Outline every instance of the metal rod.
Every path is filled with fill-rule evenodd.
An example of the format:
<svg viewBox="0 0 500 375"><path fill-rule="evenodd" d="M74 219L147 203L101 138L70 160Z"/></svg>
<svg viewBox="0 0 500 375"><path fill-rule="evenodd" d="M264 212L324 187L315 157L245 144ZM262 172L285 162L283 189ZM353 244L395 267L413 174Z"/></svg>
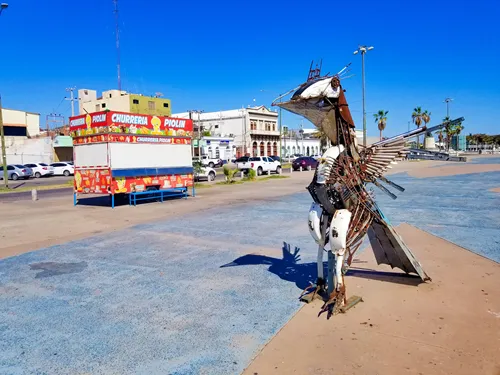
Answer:
<svg viewBox="0 0 500 375"><path fill-rule="evenodd" d="M392 186L398 190L402 192L406 191L405 190L404 188L397 184L393 182L382 176L378 178L380 179L380 180Z"/></svg>
<svg viewBox="0 0 500 375"><path fill-rule="evenodd" d="M397 199L397 196L391 192L386 188L382 185L376 181L373 181L373 184L379 188L381 190L388 195L393 199Z"/></svg>

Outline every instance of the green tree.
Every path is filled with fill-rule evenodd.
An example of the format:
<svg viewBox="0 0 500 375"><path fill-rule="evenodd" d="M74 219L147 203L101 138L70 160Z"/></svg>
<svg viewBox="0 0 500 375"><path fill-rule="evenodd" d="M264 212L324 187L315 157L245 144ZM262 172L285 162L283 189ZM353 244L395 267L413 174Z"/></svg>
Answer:
<svg viewBox="0 0 500 375"><path fill-rule="evenodd" d="M380 110L374 115L375 122L378 124L378 128L380 132L380 140L382 140L382 134L386 127L387 117L388 111Z"/></svg>
<svg viewBox="0 0 500 375"><path fill-rule="evenodd" d="M412 114L412 120L413 122L416 126L418 129L422 125L423 117L424 114L421 107L415 107ZM420 148L419 136L417 136L417 148Z"/></svg>

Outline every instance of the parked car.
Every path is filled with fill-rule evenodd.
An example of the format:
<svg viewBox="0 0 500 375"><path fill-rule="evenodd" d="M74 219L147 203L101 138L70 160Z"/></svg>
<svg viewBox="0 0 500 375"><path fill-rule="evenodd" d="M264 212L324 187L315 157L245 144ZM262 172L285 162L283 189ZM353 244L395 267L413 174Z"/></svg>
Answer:
<svg viewBox="0 0 500 375"><path fill-rule="evenodd" d="M281 158L278 156L270 156L270 158L276 161L281 162Z"/></svg>
<svg viewBox="0 0 500 375"><path fill-rule="evenodd" d="M71 164L64 162L55 162L57 163L52 163L50 166L54 168L54 175L63 175L67 177L67 176L74 175L74 166Z"/></svg>
<svg viewBox="0 0 500 375"><path fill-rule="evenodd" d="M301 166L303 170L307 170L316 169L319 162L315 159L312 157L307 156L305 157L300 157L296 159L292 162L292 167L294 171L300 170Z"/></svg>
<svg viewBox="0 0 500 375"><path fill-rule="evenodd" d="M25 167L30 168L33 172L34 177L39 178L43 176L47 176L55 174L54 173L54 168L44 163L31 163L29 164L25 164Z"/></svg>
<svg viewBox="0 0 500 375"><path fill-rule="evenodd" d="M214 181L216 177L216 172L213 168L201 166L198 169L196 166L197 163L199 164L199 162L193 162L193 166L195 167L195 172L194 174L195 180L199 181L201 180Z"/></svg>
<svg viewBox="0 0 500 375"><path fill-rule="evenodd" d="M261 175L265 172L272 172L281 173L281 164L277 161L276 161L269 157L249 157L247 161L237 163L237 168L242 171L246 173L251 169L256 171L257 175Z"/></svg>
<svg viewBox="0 0 500 375"><path fill-rule="evenodd" d="M235 164L247 162L250 157L248 156L244 156L237 158L233 160L234 165Z"/></svg>
<svg viewBox="0 0 500 375"><path fill-rule="evenodd" d="M201 160L199 157L195 157L193 158L193 162L201 162L203 166L207 166L211 168L222 166L222 160L219 158L211 158L206 155L202 155Z"/></svg>
<svg viewBox="0 0 500 375"><path fill-rule="evenodd" d="M16 180L20 178L24 179L28 179L33 175L33 171L29 168L23 165L17 164L15 165L7 165L7 178L15 181ZM4 177L4 173L3 168L4 167L0 166L0 176L2 180Z"/></svg>

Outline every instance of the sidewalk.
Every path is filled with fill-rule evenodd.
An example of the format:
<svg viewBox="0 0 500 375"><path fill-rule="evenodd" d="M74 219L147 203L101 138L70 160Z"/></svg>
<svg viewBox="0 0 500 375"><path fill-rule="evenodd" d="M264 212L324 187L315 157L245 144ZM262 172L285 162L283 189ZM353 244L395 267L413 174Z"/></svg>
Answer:
<svg viewBox="0 0 500 375"><path fill-rule="evenodd" d="M366 250L360 257L346 279L347 293L362 296L364 301L345 314L334 316L329 320L317 316L321 303L317 302L303 307L295 316L269 343L246 370L243 375L268 374L380 374L389 375L412 374L497 375L500 371L500 265L411 226L402 224L398 229L405 241L413 251L433 280L429 283L417 285L419 280L407 277L387 266L377 266L370 248Z"/></svg>

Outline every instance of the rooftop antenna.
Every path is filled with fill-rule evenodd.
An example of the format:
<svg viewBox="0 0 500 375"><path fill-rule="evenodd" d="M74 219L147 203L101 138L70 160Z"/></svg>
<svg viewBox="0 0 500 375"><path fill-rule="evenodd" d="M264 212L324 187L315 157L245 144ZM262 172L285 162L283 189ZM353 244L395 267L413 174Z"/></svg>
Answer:
<svg viewBox="0 0 500 375"><path fill-rule="evenodd" d="M163 93L159 92L156 92L155 94L155 98L159 98L163 96Z"/></svg>
<svg viewBox="0 0 500 375"><path fill-rule="evenodd" d="M121 74L120 69L121 71L120 54L119 32L119 23L118 4L118 0L113 0L114 5L115 23L116 23L115 28L116 26L115 32L116 38L117 60L117 70L118 90L122 91L121 90Z"/></svg>

